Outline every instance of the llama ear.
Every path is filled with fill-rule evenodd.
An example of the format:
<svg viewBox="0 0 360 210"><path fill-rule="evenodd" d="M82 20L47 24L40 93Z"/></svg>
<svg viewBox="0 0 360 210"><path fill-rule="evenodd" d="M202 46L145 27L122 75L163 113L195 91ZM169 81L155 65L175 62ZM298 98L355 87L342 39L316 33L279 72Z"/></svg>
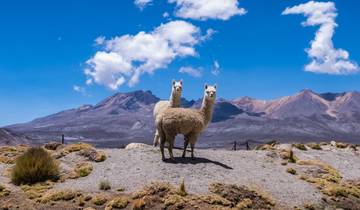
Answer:
<svg viewBox="0 0 360 210"><path fill-rule="evenodd" d="M175 82L176 82L174 78L172 81L173 86L174 84L175 86Z"/></svg>
<svg viewBox="0 0 360 210"><path fill-rule="evenodd" d="M214 85L215 91L217 88L217 84Z"/></svg>
<svg viewBox="0 0 360 210"><path fill-rule="evenodd" d="M205 90L209 87L207 86L209 85L205 84Z"/></svg>
<svg viewBox="0 0 360 210"><path fill-rule="evenodd" d="M182 79L179 81L182 86L183 83L183 79Z"/></svg>

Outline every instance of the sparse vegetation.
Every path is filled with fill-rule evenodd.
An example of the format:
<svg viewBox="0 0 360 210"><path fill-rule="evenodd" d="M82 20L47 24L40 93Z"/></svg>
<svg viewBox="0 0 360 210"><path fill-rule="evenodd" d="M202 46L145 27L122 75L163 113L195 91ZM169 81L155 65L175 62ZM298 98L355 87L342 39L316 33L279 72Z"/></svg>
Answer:
<svg viewBox="0 0 360 210"><path fill-rule="evenodd" d="M17 185L24 184L31 184L48 180L56 181L59 177L59 167L57 162L51 157L49 153L42 148L30 148L22 155L17 158L15 165L12 170L11 175L11 179L13 183Z"/></svg>
<svg viewBox="0 0 360 210"><path fill-rule="evenodd" d="M31 185L22 185L21 188L22 190L25 194L27 198L32 199L40 198L45 192L53 187L53 183L48 181L48 182L39 183Z"/></svg>
<svg viewBox="0 0 360 210"><path fill-rule="evenodd" d="M143 199L137 199L133 201L132 209L135 210L143 210L146 204Z"/></svg>
<svg viewBox="0 0 360 210"><path fill-rule="evenodd" d="M14 164L16 160L16 158L23 154L28 148L26 145L19 145L17 146L6 146L0 147L0 163L9 164Z"/></svg>
<svg viewBox="0 0 360 210"><path fill-rule="evenodd" d="M106 180L101 180L103 181L100 181L99 185L99 189L102 190L107 191L105 190L110 190L111 188L110 182Z"/></svg>
<svg viewBox="0 0 360 210"><path fill-rule="evenodd" d="M287 168L287 172L294 175L297 173L295 169L291 168Z"/></svg>
<svg viewBox="0 0 360 210"><path fill-rule="evenodd" d="M87 157L90 161L101 162L106 160L106 156L104 152L102 151L98 151L94 148L86 148L82 150L79 154L85 156L83 157Z"/></svg>
<svg viewBox="0 0 360 210"><path fill-rule="evenodd" d="M322 150L321 146L319 145L321 144L315 143L309 143L306 145L312 149L317 150Z"/></svg>
<svg viewBox="0 0 360 210"><path fill-rule="evenodd" d="M8 196L10 193L10 191L6 189L3 185L0 184L0 198L3 197Z"/></svg>
<svg viewBox="0 0 360 210"><path fill-rule="evenodd" d="M339 148L343 149L348 147L349 145L345 143L340 142L336 142L336 147Z"/></svg>
<svg viewBox="0 0 360 210"><path fill-rule="evenodd" d="M187 194L185 187L184 179L182 179L182 180L179 187L178 192L179 195L182 196L186 196Z"/></svg>
<svg viewBox="0 0 360 210"><path fill-rule="evenodd" d="M121 209L126 208L129 202L129 201L126 197L122 196L118 196L113 199L106 205L105 210L110 210L114 208Z"/></svg>
<svg viewBox="0 0 360 210"><path fill-rule="evenodd" d="M77 193L72 190L51 190L47 192L42 196L41 201L43 203L47 203L53 201L59 201L61 200L66 201L74 199Z"/></svg>
<svg viewBox="0 0 360 210"><path fill-rule="evenodd" d="M294 147L300 150L306 151L307 149L305 145L300 143L296 144L293 144Z"/></svg>
<svg viewBox="0 0 360 210"><path fill-rule="evenodd" d="M92 201L93 204L100 206L104 204L108 201L108 196L107 196L103 194L97 194L93 196L91 201Z"/></svg>
<svg viewBox="0 0 360 210"><path fill-rule="evenodd" d="M74 170L76 174L75 178L80 177L85 177L89 175L91 173L93 169L93 167L90 163L84 162L85 163L80 163L76 165Z"/></svg>

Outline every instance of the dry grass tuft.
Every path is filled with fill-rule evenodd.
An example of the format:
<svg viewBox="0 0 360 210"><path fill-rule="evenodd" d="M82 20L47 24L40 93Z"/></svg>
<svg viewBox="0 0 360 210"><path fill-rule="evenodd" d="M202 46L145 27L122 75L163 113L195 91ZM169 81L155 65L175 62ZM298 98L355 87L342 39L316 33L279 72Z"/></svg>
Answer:
<svg viewBox="0 0 360 210"><path fill-rule="evenodd" d="M51 157L49 153L42 148L36 147L38 148L31 148L27 150L24 154L18 157L13 168L11 172L11 179L13 183L17 185L24 184L31 184L48 180L56 181L59 177L59 164Z"/></svg>
<svg viewBox="0 0 360 210"><path fill-rule="evenodd" d="M194 199L199 200L208 204L215 205L226 206L230 206L233 204L230 201L218 195L214 194L212 195L201 195Z"/></svg>
<svg viewBox="0 0 360 210"><path fill-rule="evenodd" d="M108 200L109 199L108 196L107 196L103 194L97 194L93 196L91 200L93 204L100 206L106 203Z"/></svg>
<svg viewBox="0 0 360 210"><path fill-rule="evenodd" d="M15 146L6 146L0 147L0 163L7 164L14 164L17 158L18 157L24 153L28 148L28 146L24 145L19 145Z"/></svg>
<svg viewBox="0 0 360 210"><path fill-rule="evenodd" d="M41 203L48 203L52 201L60 201L60 200L64 201L68 201L74 199L76 195L76 192L72 190L67 190L61 189L63 190L51 190L47 192L43 195L41 199Z"/></svg>
<svg viewBox="0 0 360 210"><path fill-rule="evenodd" d="M166 207L167 207L171 206L173 210L174 209L182 209L184 208L186 203L187 203L187 199L180 195L176 194L171 194L167 196L163 200Z"/></svg>
<svg viewBox="0 0 360 210"><path fill-rule="evenodd" d="M184 179L182 179L182 180L179 187L178 192L179 195L182 196L186 196L187 194L185 187Z"/></svg>
<svg viewBox="0 0 360 210"><path fill-rule="evenodd" d="M133 201L132 209L135 210L143 210L145 208L146 204L144 200L142 199L137 199Z"/></svg>
<svg viewBox="0 0 360 210"><path fill-rule="evenodd" d="M240 203L243 202L243 203L239 205L248 204L249 204L248 200L249 200L253 203L251 203L251 208L256 209L271 209L275 204L275 203L272 198L265 193L261 191L258 189L251 189L244 186L230 185L219 183L214 183L209 186L209 191L218 195L226 199L232 203L232 206L235 206Z"/></svg>
<svg viewBox="0 0 360 210"><path fill-rule="evenodd" d="M167 193L171 191L174 191L174 187L172 187L169 183L159 182L154 182L149 185L146 186L141 190L135 193L134 193L133 197L134 199L141 198L145 196L148 196L157 194L161 197L162 197Z"/></svg>
<svg viewBox="0 0 360 210"><path fill-rule="evenodd" d="M300 143L296 143L298 144L293 144L294 147L300 150L306 151L307 149L305 145Z"/></svg>
<svg viewBox="0 0 360 210"><path fill-rule="evenodd" d="M121 196L118 196L113 199L106 205L105 210L112 210L113 208L120 209L126 208L129 202L129 200L125 197Z"/></svg>
<svg viewBox="0 0 360 210"><path fill-rule="evenodd" d="M94 148L85 148L79 152L79 154L87 158L88 158L88 160L97 162L101 162L106 160L106 156L104 152L102 151L98 151Z"/></svg>
<svg viewBox="0 0 360 210"><path fill-rule="evenodd" d="M102 190L107 191L105 190L110 190L111 188L110 182L106 180L101 180L103 181L100 181L99 185L99 189Z"/></svg>
<svg viewBox="0 0 360 210"><path fill-rule="evenodd" d="M2 197L6 197L6 196L10 195L10 191L6 189L3 185L0 184L0 199Z"/></svg>
<svg viewBox="0 0 360 210"><path fill-rule="evenodd" d="M336 142L336 147L342 149L346 148L350 145L349 144L340 142Z"/></svg>
<svg viewBox="0 0 360 210"><path fill-rule="evenodd" d="M21 188L22 190L25 194L27 198L32 199L40 198L44 193L53 187L53 183L48 181L48 182L39 183L32 185L21 185Z"/></svg>
<svg viewBox="0 0 360 210"><path fill-rule="evenodd" d="M93 166L89 163L85 162L81 163L76 164L75 168L74 170L78 177L85 177L89 175L92 171L93 170Z"/></svg>
<svg viewBox="0 0 360 210"><path fill-rule="evenodd" d="M297 171L295 169L291 168L287 168L287 172L291 174L296 175L297 173Z"/></svg>
<svg viewBox="0 0 360 210"><path fill-rule="evenodd" d="M312 149L317 150L322 150L321 146L319 145L321 144L315 143L309 143L306 145Z"/></svg>

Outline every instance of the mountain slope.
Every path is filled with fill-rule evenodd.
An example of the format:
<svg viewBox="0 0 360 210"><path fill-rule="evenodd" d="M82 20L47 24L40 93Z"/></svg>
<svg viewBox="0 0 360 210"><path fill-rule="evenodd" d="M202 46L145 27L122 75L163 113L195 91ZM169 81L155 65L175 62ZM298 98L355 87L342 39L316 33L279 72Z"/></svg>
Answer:
<svg viewBox="0 0 360 210"><path fill-rule="evenodd" d="M336 139L355 142L360 138L360 93L352 92L337 94L330 93L318 94L310 90L304 90L294 95L268 101L259 100L246 97L233 100L218 99L214 108L213 119L207 130L201 135L198 145L205 147L211 146L226 147L236 140L241 141L248 139L264 141L275 139L283 141L318 141ZM99 146L120 146L134 141L138 142L151 143L154 131L154 120L152 115L153 107L159 99L149 91L136 91L128 93L118 93L107 98L95 105L85 105L78 108L67 110L41 118L36 119L28 123L7 126L8 131L21 135L26 135L34 143L42 143L46 141L60 139L64 133L67 141L89 141ZM182 99L182 104L186 107L197 108L201 106L201 99L189 101ZM181 141L176 141L181 145Z"/></svg>

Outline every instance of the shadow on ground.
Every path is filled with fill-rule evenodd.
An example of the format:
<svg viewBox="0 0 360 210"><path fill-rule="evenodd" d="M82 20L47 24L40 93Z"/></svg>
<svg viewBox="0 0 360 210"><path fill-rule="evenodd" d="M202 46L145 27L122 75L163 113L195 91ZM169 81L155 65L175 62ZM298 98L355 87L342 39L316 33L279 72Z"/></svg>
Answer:
<svg viewBox="0 0 360 210"><path fill-rule="evenodd" d="M201 163L210 164L214 164L218 166L222 167L226 169L232 170L233 168L223 163L216 161L211 160L206 158L196 158L184 157L186 158L178 157L174 157L174 160L168 159L167 158L164 162L172 164L197 164Z"/></svg>

